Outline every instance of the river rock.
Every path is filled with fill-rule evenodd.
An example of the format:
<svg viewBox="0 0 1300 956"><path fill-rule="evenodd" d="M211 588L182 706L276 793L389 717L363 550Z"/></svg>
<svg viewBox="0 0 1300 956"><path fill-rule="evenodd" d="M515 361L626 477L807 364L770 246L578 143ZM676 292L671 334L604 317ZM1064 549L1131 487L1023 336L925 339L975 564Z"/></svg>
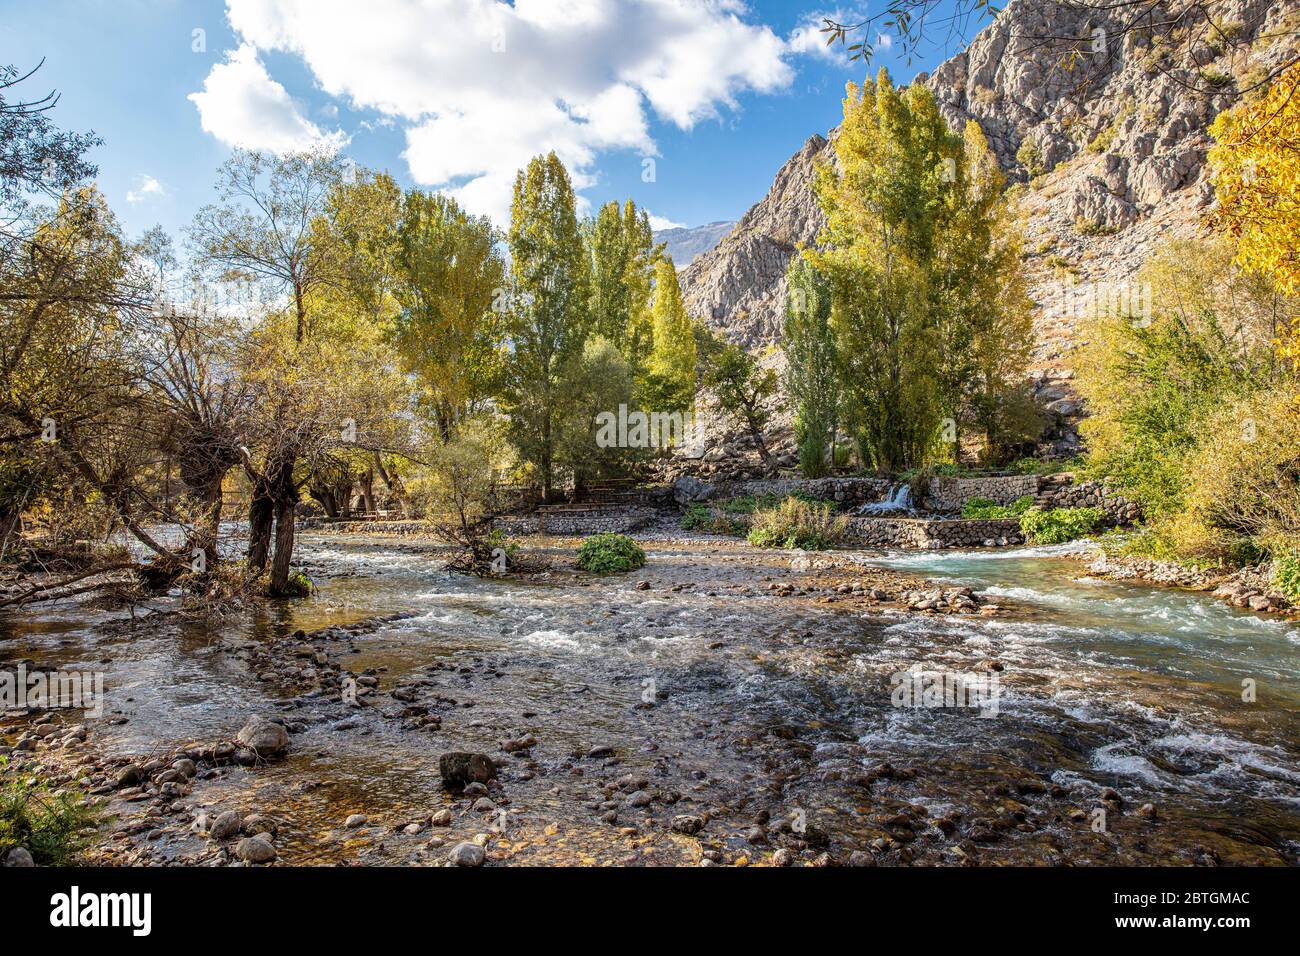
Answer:
<svg viewBox="0 0 1300 956"><path fill-rule="evenodd" d="M212 839L220 841L230 839L241 831L243 820L242 814L238 811L230 810L219 814L211 824L209 831L209 835Z"/></svg>
<svg viewBox="0 0 1300 956"><path fill-rule="evenodd" d="M281 724L256 715L237 734L236 741L239 745L250 750L263 757L281 754L289 748L289 734Z"/></svg>
<svg viewBox="0 0 1300 956"><path fill-rule="evenodd" d="M461 789L470 782L484 783L496 777L496 767L487 755L479 753L457 752L451 752L441 755L439 761L439 767L444 787L450 789Z"/></svg>
<svg viewBox="0 0 1300 956"><path fill-rule="evenodd" d="M35 865L33 858L29 851L22 847L16 847L11 849L5 858L4 866L10 868L19 868L34 867Z"/></svg>
<svg viewBox="0 0 1300 956"><path fill-rule="evenodd" d="M433 814L430 821L432 826L442 827L445 826L450 826L453 817L450 809L445 808L438 811Z"/></svg>
<svg viewBox="0 0 1300 956"><path fill-rule="evenodd" d="M486 855L483 847L471 842L463 842L456 845L449 853L448 860L450 865L461 867L475 867L482 866L485 861Z"/></svg>
<svg viewBox="0 0 1300 956"><path fill-rule="evenodd" d="M236 845L235 852L236 857L247 864L261 864L268 863L276 859L277 852L268 839L263 834L243 839Z"/></svg>
<svg viewBox="0 0 1300 956"><path fill-rule="evenodd" d="M693 835L698 833L704 828L704 821L700 816L685 814L673 816L671 823L671 829L676 832L688 835Z"/></svg>
<svg viewBox="0 0 1300 956"><path fill-rule="evenodd" d="M366 814L356 813L348 816L344 822L344 826L349 829L359 828L369 822L369 818Z"/></svg>

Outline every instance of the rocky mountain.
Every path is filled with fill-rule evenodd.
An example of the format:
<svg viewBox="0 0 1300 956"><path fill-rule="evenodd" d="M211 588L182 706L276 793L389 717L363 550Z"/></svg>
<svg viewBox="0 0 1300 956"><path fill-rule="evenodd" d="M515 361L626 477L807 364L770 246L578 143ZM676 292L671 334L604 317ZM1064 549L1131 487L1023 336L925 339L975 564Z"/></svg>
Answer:
<svg viewBox="0 0 1300 956"><path fill-rule="evenodd" d="M1131 281L1144 260L1164 239L1197 234L1214 196L1206 163L1210 121L1269 72L1295 56L1300 0L1218 0L1210 5L1182 2L1181 7L1210 7L1212 19L1190 15L1186 26L1166 41L1120 30L1124 4L1108 15L1049 0L1009 0L1002 13L959 54L917 80L934 90L945 118L958 130L970 119L979 124L1020 196L1036 313L1037 342L1032 372L1038 398L1058 415L1058 453L1070 453L1076 441L1070 426L1082 411L1071 386L1077 323L1095 297L1126 296L1139 303L1145 293ZM822 219L811 189L814 162L828 152L828 140L816 134L781 169L768 193L715 249L697 258L683 274L683 295L690 311L730 339L756 349L776 342L780 332L785 267L799 242L814 243ZM1086 53L1072 60L1063 56L1059 37L1091 37Z"/></svg>
<svg viewBox="0 0 1300 956"><path fill-rule="evenodd" d="M828 147L826 138L813 134L798 153L781 167L766 197L750 209L730 233L713 249L697 258L681 275L684 303L691 314L709 324L734 341L754 349L776 341L781 329L781 307L786 291L785 270L799 243L813 243L824 221L813 192L814 162Z"/></svg>
<svg viewBox="0 0 1300 956"><path fill-rule="evenodd" d="M733 221L719 221L696 227L681 227L662 230L654 232L654 241L666 243L666 250L679 270L686 268L700 255L714 248L737 224Z"/></svg>

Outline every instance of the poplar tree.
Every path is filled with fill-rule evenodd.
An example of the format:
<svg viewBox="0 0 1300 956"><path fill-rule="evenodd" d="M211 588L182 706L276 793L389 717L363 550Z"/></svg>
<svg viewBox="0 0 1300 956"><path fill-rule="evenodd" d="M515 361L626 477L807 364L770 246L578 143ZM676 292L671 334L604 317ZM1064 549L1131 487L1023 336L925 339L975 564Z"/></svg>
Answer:
<svg viewBox="0 0 1300 956"><path fill-rule="evenodd" d="M508 238L513 270L512 314L510 328L511 348L504 405L510 416L510 435L523 460L534 468L544 500L552 497L556 456L564 420L565 376L580 353L588 331L589 266L574 209L574 195L568 172L553 151L545 157L535 157L516 177Z"/></svg>
<svg viewBox="0 0 1300 956"><path fill-rule="evenodd" d="M593 331L615 345L634 370L643 368L651 346L652 333L650 307L654 272L663 252L663 244L655 244L647 213L629 199L621 208L614 201L604 205L593 220L588 223L587 240L592 268L590 310Z"/></svg>
<svg viewBox="0 0 1300 956"><path fill-rule="evenodd" d="M684 412L692 406L695 397L697 351L694 325L684 307L675 267L671 258L660 259L655 268L654 301L652 311L652 340L647 373L642 389L642 404L657 411Z"/></svg>
<svg viewBox="0 0 1300 956"><path fill-rule="evenodd" d="M506 265L498 246L500 237L488 218L470 216L451 197L412 190L405 195L398 231L396 299L399 305L391 336L405 370L418 376L421 406L432 419L443 442L451 441L460 423L483 407L499 383L504 354Z"/></svg>
<svg viewBox="0 0 1300 956"><path fill-rule="evenodd" d="M1005 201L1003 179L978 127L971 123L963 137L951 131L939 112L933 93L919 84L897 89L883 69L874 83L848 84L843 123L835 148L838 165L821 163L815 189L828 221L817 249L805 253L811 265L825 275L832 295L831 321L844 397L844 418L864 466L892 472L958 455L961 424L972 422L985 432L985 447L995 451L1034 427L1030 416L1005 414L1010 404L1023 404L1014 387L1023 375L1032 336L1015 226Z"/></svg>
<svg viewBox="0 0 1300 956"><path fill-rule="evenodd" d="M792 259L787 275L789 289L782 345L786 360L783 384L795 412L794 427L801 469L807 478L825 477L837 425L840 402L840 383L837 371L837 352L831 324L832 297L830 283L800 254Z"/></svg>

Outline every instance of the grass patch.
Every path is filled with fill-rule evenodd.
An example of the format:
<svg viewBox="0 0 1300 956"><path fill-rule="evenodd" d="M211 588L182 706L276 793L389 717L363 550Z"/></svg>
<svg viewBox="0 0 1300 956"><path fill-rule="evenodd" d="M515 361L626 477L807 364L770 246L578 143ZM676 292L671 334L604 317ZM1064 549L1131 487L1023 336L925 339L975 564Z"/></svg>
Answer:
<svg viewBox="0 0 1300 956"><path fill-rule="evenodd" d="M31 854L35 863L41 866L67 866L85 844L83 831L97 825L98 817L94 809L81 798L51 791L46 784L34 778L15 776L0 785L0 860L14 847L23 847ZM0 774L8 770L7 760L0 757Z"/></svg>
<svg viewBox="0 0 1300 956"><path fill-rule="evenodd" d="M1107 236L1114 234L1118 231L1117 227L1105 224L1097 220L1080 216L1076 219L1074 225L1075 231L1081 235L1087 237Z"/></svg>
<svg viewBox="0 0 1300 956"><path fill-rule="evenodd" d="M586 538L578 551L578 567L587 572L601 575L624 572L643 567L646 561L645 553L632 539L624 535L613 533L602 533Z"/></svg>
<svg viewBox="0 0 1300 956"><path fill-rule="evenodd" d="M744 535L747 530L747 525L744 521L717 514L706 504L697 502L689 505L681 523L684 530L695 530L724 535Z"/></svg>
<svg viewBox="0 0 1300 956"><path fill-rule="evenodd" d="M753 546L767 548L797 548L805 550L826 550L841 541L848 530L848 519L835 513L834 507L830 502L812 501L790 495L774 507L756 511L747 541Z"/></svg>
<svg viewBox="0 0 1300 956"><path fill-rule="evenodd" d="M314 584L305 572L300 570L291 572L281 596L286 597L308 597L315 593L316 589Z"/></svg>
<svg viewBox="0 0 1300 956"><path fill-rule="evenodd" d="M1062 508L1046 510L1031 507L1020 516L1020 530L1030 544L1054 544L1067 542L1093 533L1100 527L1105 515L1099 508Z"/></svg>

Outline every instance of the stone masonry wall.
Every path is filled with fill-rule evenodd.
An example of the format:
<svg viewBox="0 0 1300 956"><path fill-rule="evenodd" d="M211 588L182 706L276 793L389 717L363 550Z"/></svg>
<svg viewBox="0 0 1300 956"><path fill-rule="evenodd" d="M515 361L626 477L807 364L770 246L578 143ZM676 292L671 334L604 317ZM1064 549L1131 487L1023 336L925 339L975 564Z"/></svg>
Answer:
<svg viewBox="0 0 1300 956"><path fill-rule="evenodd" d="M849 542L865 546L883 548L920 549L924 550L963 547L1000 546L1024 542L1017 519L978 520L948 519L854 518L850 520Z"/></svg>
<svg viewBox="0 0 1300 956"><path fill-rule="evenodd" d="M936 476L930 480L927 504L935 511L959 513L966 502L973 498L989 499L1000 505L1010 505L1019 498L1027 495L1037 496L1039 489L1039 477L1034 475L1013 475L970 478Z"/></svg>
<svg viewBox="0 0 1300 956"><path fill-rule="evenodd" d="M881 500L887 496L893 483L887 479L855 477L832 477L820 479L778 479L707 482L692 478L680 478L674 487L675 499L683 506L691 502L718 501L745 496L784 496L798 492L850 506Z"/></svg>

